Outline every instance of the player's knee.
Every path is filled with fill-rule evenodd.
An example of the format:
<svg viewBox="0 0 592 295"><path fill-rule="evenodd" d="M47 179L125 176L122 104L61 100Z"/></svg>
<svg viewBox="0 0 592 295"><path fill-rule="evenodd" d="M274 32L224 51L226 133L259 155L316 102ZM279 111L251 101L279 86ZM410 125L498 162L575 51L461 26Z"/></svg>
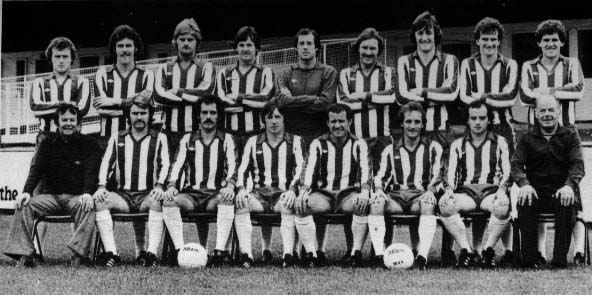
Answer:
<svg viewBox="0 0 592 295"><path fill-rule="evenodd" d="M162 207L178 207L177 202L174 200L163 200L162 205Z"/></svg>
<svg viewBox="0 0 592 295"><path fill-rule="evenodd" d="M457 213L457 211L454 205L448 202L444 202L442 200L439 204L440 212L443 217L448 217L453 215Z"/></svg>
<svg viewBox="0 0 592 295"><path fill-rule="evenodd" d="M498 203L494 203L492 207L491 205L491 214L494 216L499 219L507 219L509 216L509 205L502 205Z"/></svg>
<svg viewBox="0 0 592 295"><path fill-rule="evenodd" d="M103 202L99 202L95 201L95 211L98 212L110 209L107 202L109 201L105 200Z"/></svg>
<svg viewBox="0 0 592 295"><path fill-rule="evenodd" d="M248 214L250 213L250 209L248 207L242 208L236 208L235 206L235 215Z"/></svg>
<svg viewBox="0 0 592 295"><path fill-rule="evenodd" d="M369 214L372 215L384 215L385 207L385 201L381 199L374 202L372 203L370 207Z"/></svg>
<svg viewBox="0 0 592 295"><path fill-rule="evenodd" d="M434 215L435 213L435 205L430 203L421 202L420 205L420 211L421 215Z"/></svg>

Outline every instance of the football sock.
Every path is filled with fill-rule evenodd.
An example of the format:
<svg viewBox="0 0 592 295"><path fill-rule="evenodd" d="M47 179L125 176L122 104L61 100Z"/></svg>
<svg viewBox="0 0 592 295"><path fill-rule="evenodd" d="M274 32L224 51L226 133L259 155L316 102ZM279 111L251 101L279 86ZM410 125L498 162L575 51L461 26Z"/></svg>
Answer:
<svg viewBox="0 0 592 295"><path fill-rule="evenodd" d="M499 219L492 215L491 215L489 220L488 229L488 238L484 248L490 247L494 248L497 242L505 231L509 224L510 217L503 219Z"/></svg>
<svg viewBox="0 0 592 295"><path fill-rule="evenodd" d="M383 215L368 215L368 223L369 233L376 255L383 255L385 246L384 242L384 238L386 233L386 229L384 217Z"/></svg>
<svg viewBox="0 0 592 295"><path fill-rule="evenodd" d="M224 250L230 235L232 228L234 217L234 211L235 209L233 205L218 204L217 219L217 229L215 250Z"/></svg>
<svg viewBox="0 0 592 295"><path fill-rule="evenodd" d="M262 250L271 250L272 242L273 227L269 226L261 226L261 234Z"/></svg>
<svg viewBox="0 0 592 295"><path fill-rule="evenodd" d="M111 252L116 255L117 253L114 237L113 228L113 223L110 212L109 210L105 210L96 212L95 218L97 227L102 241L105 252Z"/></svg>
<svg viewBox="0 0 592 295"><path fill-rule="evenodd" d="M485 231L487 224L483 222L472 222L471 225L472 234L473 242L473 249L476 253L480 253L482 252L483 244L483 239Z"/></svg>
<svg viewBox="0 0 592 295"><path fill-rule="evenodd" d="M249 211L242 214L235 214L234 221L235 226L240 248L242 253L246 253L251 258L253 258L251 241L252 237L252 225Z"/></svg>
<svg viewBox="0 0 592 295"><path fill-rule="evenodd" d="M502 244L505 250L513 251L513 227L511 226L507 226L505 230L502 234L501 236Z"/></svg>
<svg viewBox="0 0 592 295"><path fill-rule="evenodd" d="M539 223L538 228L538 252L540 252L543 257L545 258L547 257L546 250L546 228L547 228L545 223Z"/></svg>
<svg viewBox="0 0 592 295"><path fill-rule="evenodd" d="M352 251L352 255L357 250L361 250L365 240L368 229L368 216L363 216L353 215L352 222L353 244Z"/></svg>
<svg viewBox="0 0 592 295"><path fill-rule="evenodd" d="M295 221L295 215L290 215L282 214L281 219L280 231L282 239L283 249L283 255L288 254L292 255L294 249L296 232Z"/></svg>
<svg viewBox="0 0 592 295"><path fill-rule="evenodd" d="M327 225L325 224L318 224L320 225L316 225L316 230L317 248L318 251L326 252L326 239Z"/></svg>
<svg viewBox="0 0 592 295"><path fill-rule="evenodd" d="M178 207L163 207L162 209L163 219L174 245L175 249L180 249L184 245L183 228L183 222L181 217L180 208Z"/></svg>
<svg viewBox="0 0 592 295"><path fill-rule="evenodd" d="M300 240L304 247L307 253L312 253L316 258L316 243L315 238L316 230L316 226L312 215L304 217L295 217L295 224Z"/></svg>
<svg viewBox="0 0 592 295"><path fill-rule="evenodd" d="M164 213L152 210L149 210L148 223L148 252L156 254L159 246L162 239L163 231L164 227L163 214Z"/></svg>
<svg viewBox="0 0 592 295"><path fill-rule="evenodd" d="M133 226L135 237L135 243L136 257L139 256L141 251L145 250L145 240L146 224L147 223L142 220L134 220L133 222Z"/></svg>
<svg viewBox="0 0 592 295"><path fill-rule="evenodd" d="M417 250L418 248L419 240L418 229L418 225L413 224L408 226L409 232L410 237L411 247L413 250Z"/></svg>
<svg viewBox="0 0 592 295"><path fill-rule="evenodd" d="M573 232L574 249L574 253L581 252L579 253L584 253L585 243L585 227L582 221L578 220L575 224Z"/></svg>
<svg viewBox="0 0 592 295"><path fill-rule="evenodd" d="M471 249L467 239L465 229L465 225L460 216L461 215L457 213L449 217L440 217L447 230L453 238L459 245L462 248L464 248L470 251Z"/></svg>
<svg viewBox="0 0 592 295"><path fill-rule="evenodd" d="M418 228L419 243L418 250L418 255L420 255L427 259L437 227L437 221L435 215L421 215L420 218Z"/></svg>

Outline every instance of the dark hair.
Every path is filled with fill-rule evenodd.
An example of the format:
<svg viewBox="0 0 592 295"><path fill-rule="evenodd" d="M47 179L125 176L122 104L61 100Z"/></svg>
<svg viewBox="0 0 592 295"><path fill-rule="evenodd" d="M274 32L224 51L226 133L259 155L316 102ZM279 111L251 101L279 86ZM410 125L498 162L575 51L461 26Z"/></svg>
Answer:
<svg viewBox="0 0 592 295"><path fill-rule="evenodd" d="M421 103L415 101L411 101L406 104L402 106L398 113L398 120L401 126L401 128L405 117L405 114L414 111L420 112L421 113L422 121L423 124L425 129L426 117L426 113Z"/></svg>
<svg viewBox="0 0 592 295"><path fill-rule="evenodd" d="M60 103L57 108L55 112L53 118L54 122L58 127L59 125L59 117L67 112L71 114L73 114L77 116L77 124L80 124L82 120L82 115L79 110L76 106L70 103Z"/></svg>
<svg viewBox="0 0 592 295"><path fill-rule="evenodd" d="M219 129L223 128L224 116L224 105L222 101L218 96L210 94L203 96L199 102L197 104L197 111L195 115L198 120L200 115L202 106L204 105L208 105L215 104L218 115L218 127Z"/></svg>
<svg viewBox="0 0 592 295"><path fill-rule="evenodd" d="M110 54L114 57L115 55L115 51L116 43L126 38L131 39L134 43L136 50L136 54L141 54L143 50L143 43L141 38L137 31L128 25L123 24L115 28L110 37L108 46Z"/></svg>
<svg viewBox="0 0 592 295"><path fill-rule="evenodd" d="M253 42L258 53L261 47L260 44L260 38L254 27L250 26L244 26L239 29L230 45L234 49L238 48L237 47L239 42L246 41L249 39Z"/></svg>
<svg viewBox="0 0 592 295"><path fill-rule="evenodd" d="M361 33L356 40L354 44L354 50L359 53L359 48L361 43L366 40L372 39L376 39L378 42L378 55L381 55L384 49L384 38L381 36L379 34L374 28L366 28L365 30L361 32Z"/></svg>
<svg viewBox="0 0 592 295"><path fill-rule="evenodd" d="M154 107L150 104L147 104L143 102L135 101L135 100L130 104L128 105L123 108L123 112L124 118L129 122L127 123L131 124L131 108L134 104L135 105L143 109L148 109L149 116L148 119L148 128L152 127L151 126L153 115L155 111Z"/></svg>
<svg viewBox="0 0 592 295"><path fill-rule="evenodd" d="M71 40L69 38L65 37L57 37L53 39L52 39L49 44L45 51L45 56L51 65L53 52L54 49L61 50L70 49L72 62L74 62L77 56L77 50L75 46Z"/></svg>
<svg viewBox="0 0 592 295"><path fill-rule="evenodd" d="M470 109L479 109L483 107L485 107L487 112L488 121L489 121L488 127L491 127L494 118L493 117L493 112L491 107L485 103L485 100L481 99L472 102L468 104L467 109L467 122L468 124L469 116L468 114Z"/></svg>
<svg viewBox="0 0 592 295"><path fill-rule="evenodd" d="M547 35L551 35L557 33L560 39L560 41L565 43L567 39L567 35L566 30L564 26L561 21L557 20L549 19L551 20L546 20L540 23L537 27L535 34L535 38L537 41L537 43L542 41L543 36Z"/></svg>
<svg viewBox="0 0 592 295"><path fill-rule="evenodd" d="M338 114L345 111L346 112L346 116L348 120L352 120L353 118L353 113L351 109L348 105L341 103L333 103L328 106L327 111L327 120L329 120L329 113L333 113Z"/></svg>
<svg viewBox="0 0 592 295"><path fill-rule="evenodd" d="M314 42L315 48L320 50L321 46L320 37L318 33L313 29L307 28L303 28L299 30L295 36L294 41L294 47L296 48L298 44L298 40L300 36L312 34L314 37Z"/></svg>
<svg viewBox="0 0 592 295"><path fill-rule="evenodd" d="M435 38L435 44L438 45L440 44L442 37L442 31L439 24L434 15L427 11L425 11L416 17L411 26L409 34L409 37L412 44L417 45L415 34L418 31L425 28L434 30Z"/></svg>
<svg viewBox="0 0 592 295"><path fill-rule="evenodd" d="M284 110L280 107L280 103L276 100L272 100L265 103L265 104L262 109L262 115L263 119L268 118L266 117L270 115L277 109L280 114L284 117L284 124L286 120L286 114Z"/></svg>
<svg viewBox="0 0 592 295"><path fill-rule="evenodd" d="M500 42L503 40L504 34L504 30L502 24L497 19L489 17L485 17L477 23L474 32L474 39L479 40L481 34L488 34L497 31L498 35L498 38Z"/></svg>

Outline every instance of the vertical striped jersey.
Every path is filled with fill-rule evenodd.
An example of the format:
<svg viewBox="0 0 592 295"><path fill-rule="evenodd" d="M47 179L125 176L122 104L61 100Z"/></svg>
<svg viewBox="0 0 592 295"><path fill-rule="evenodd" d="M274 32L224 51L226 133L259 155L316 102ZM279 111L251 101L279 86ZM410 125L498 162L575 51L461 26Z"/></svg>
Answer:
<svg viewBox="0 0 592 295"><path fill-rule="evenodd" d="M86 115L90 106L90 87L88 79L81 77L73 76L69 74L62 84L57 81L54 73L45 78L36 78L33 83L30 99L30 107L34 114L40 121L40 131L50 131L55 132L57 127L53 120L53 116L59 104L63 102L71 102L76 104L82 116Z"/></svg>
<svg viewBox="0 0 592 295"><path fill-rule="evenodd" d="M364 140L360 139L350 134L343 145L339 146L330 139L330 134L326 134L312 141L309 151L304 180L304 185L314 189L321 189L331 191L339 191L351 187L360 187L370 189L371 180L370 172L368 148Z"/></svg>
<svg viewBox="0 0 592 295"><path fill-rule="evenodd" d="M379 169L374 178L374 182L375 188L381 188L386 191L413 189L420 189L425 190L430 189L434 190L441 180L440 172L441 168L441 160L443 149L441 145L436 141L432 141L422 138L414 150L409 150L405 147L404 140L404 136L396 144L391 137L391 143L385 147L381 153Z"/></svg>
<svg viewBox="0 0 592 295"><path fill-rule="evenodd" d="M272 187L284 190L290 189L295 191L303 170L304 160L304 151L302 138L298 136L285 133L284 138L276 147L272 147L267 141L267 134L264 133L250 137L245 146L238 172L237 186L246 188L252 190L247 183L252 183L256 188L261 187Z"/></svg>
<svg viewBox="0 0 592 295"><path fill-rule="evenodd" d="M486 138L480 146L473 146L469 132L464 137L456 139L451 145L448 164L443 174L444 186L455 189L462 185L471 184L482 184L509 185L510 169L509 149L505 138L489 131Z"/></svg>
<svg viewBox="0 0 592 295"><path fill-rule="evenodd" d="M99 170L99 185L106 185L108 179L112 173L115 173L115 177L117 181L119 190L130 191L142 191L151 190L156 183L165 186L170 166L167 138L164 134L150 130L146 136L137 140L132 136L131 131L125 130L116 135L113 135L110 139Z"/></svg>
<svg viewBox="0 0 592 295"><path fill-rule="evenodd" d="M261 110L266 102L272 98L275 92L275 80L271 68L254 65L244 74L240 72L238 64L218 72L217 81L217 94L225 103L225 127L227 131L232 131L236 134L245 135L264 129L261 116ZM232 98L228 97L229 94L240 95L240 98Z"/></svg>
<svg viewBox="0 0 592 295"><path fill-rule="evenodd" d="M455 56L437 51L431 61L425 66L421 61L416 51L410 55L401 56L398 60L397 70L399 95L397 96L399 104L403 105L410 101L418 101L427 105L426 112L426 131L445 130L449 127L448 112L446 107L447 103L454 101L458 95L458 86L457 82L458 78L459 64ZM414 92L416 90L422 90L420 95Z"/></svg>
<svg viewBox="0 0 592 295"><path fill-rule="evenodd" d="M529 124L534 125L535 121L534 109L533 107L537 98L541 97L541 94L537 93L535 89L542 88L555 88L555 96L560 102L560 112L559 123L564 126L575 125L576 115L575 102L583 98L584 90L584 80L582 70L579 61L575 58L571 58L560 56L558 61L551 69L547 69L541 62L542 57L540 56L535 59L525 62L522 66L520 96L521 101L524 105L529 107L528 118Z"/></svg>
<svg viewBox="0 0 592 295"><path fill-rule="evenodd" d="M512 125L512 113L511 109L516 102L519 85L518 84L518 67L516 61L505 57L499 54L491 69L486 69L481 63L480 54L478 53L462 61L459 84L460 88L460 98L464 103L469 104L485 95L486 103L492 107L494 119L492 123L496 125L501 124Z"/></svg>
<svg viewBox="0 0 592 295"><path fill-rule="evenodd" d="M157 72L155 80L155 101L163 106L163 120L165 130L183 133L198 130L199 122L196 117L197 109L197 104L191 101L198 100L205 95L212 94L214 90L216 74L215 69L212 63L201 60L194 60L187 69L181 69L178 59L163 65ZM176 93L169 92L172 89L177 89Z"/></svg>
<svg viewBox="0 0 592 295"><path fill-rule="evenodd" d="M367 138L390 135L390 113L396 105L395 104L396 97L394 89L396 76L393 72L391 67L386 67L378 63L367 77L364 73L359 64L349 68L343 69L340 74L337 93L337 101L348 105L354 112L354 119L351 128L351 132L358 137L363 138ZM362 92L366 93L366 98L364 101L356 100L357 101L350 100L351 93Z"/></svg>
<svg viewBox="0 0 592 295"><path fill-rule="evenodd" d="M96 72L95 81L95 90L94 95L106 98L127 99L131 99L136 95L145 90L153 91L154 77L152 72L136 67L131 71L127 77L123 77L114 64L109 66L102 67ZM101 121L101 128L100 135L110 137L119 133L119 132L127 129L127 122L123 115L123 110L122 106L109 106L98 110ZM100 113L104 110L109 112L109 115L104 115Z"/></svg>
<svg viewBox="0 0 592 295"><path fill-rule="evenodd" d="M185 134L181 140L179 147L169 174L168 186L174 186L178 179L180 179L183 172L185 173L185 183L182 188L195 190L206 189L219 189L225 186L227 182L236 183L236 165L238 152L235 142L231 135L218 130L213 140L208 144L204 143L201 133L198 129L197 131Z"/></svg>

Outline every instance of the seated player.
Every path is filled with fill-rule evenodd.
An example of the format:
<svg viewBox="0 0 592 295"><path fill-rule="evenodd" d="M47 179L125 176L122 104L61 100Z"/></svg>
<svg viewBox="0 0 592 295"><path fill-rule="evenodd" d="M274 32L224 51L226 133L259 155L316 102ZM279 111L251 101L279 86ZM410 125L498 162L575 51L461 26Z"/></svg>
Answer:
<svg viewBox="0 0 592 295"><path fill-rule="evenodd" d="M350 126L354 115L348 105L340 104L333 104L328 107L327 123L330 132L312 141L309 152L303 184L295 203L296 217L295 222L298 233L306 252L305 265L311 267L324 264L326 260L324 252L316 253L315 237L316 227L312 214L319 214L331 212L340 212L353 214L352 228L353 234L353 247L351 255L360 256L362 246L366 237L368 222L368 210L370 194L370 170L367 144L350 133ZM319 240L317 244L322 245L325 241ZM352 261L361 262L360 258Z"/></svg>
<svg viewBox="0 0 592 295"><path fill-rule="evenodd" d="M182 212L217 212L217 232L215 250L215 255L222 255L224 259L230 255L225 249L226 244L231 231L234 218L234 205L237 153L236 146L232 136L220 130L224 109L221 100L215 95L206 95L199 102L197 108L199 127L197 131L185 134L182 138L169 174L168 187L162 203L163 218L174 245L177 251L184 245ZM197 228L201 246L206 247L209 227L207 223L200 223ZM179 193L175 185L183 172L185 176L185 183ZM173 260L170 264L177 264ZM252 259L248 263L252 264Z"/></svg>
<svg viewBox="0 0 592 295"><path fill-rule="evenodd" d="M295 225L294 204L297 194L297 186L303 169L304 159L304 149L301 137L284 132L285 120L277 102L269 102L264 107L262 111L265 127L265 133L250 137L246 144L239 169L237 185L239 189L236 197L235 226L240 247L243 254L252 257L251 248L251 238L252 228L249 212L281 213L281 225L280 229L283 245L283 267L289 267L295 265L292 254L294 250L296 229Z"/></svg>
<svg viewBox="0 0 592 295"><path fill-rule="evenodd" d="M149 212L149 230L151 238L160 237L154 241L149 241L149 247L144 262L144 266L154 266L156 262L156 255L163 230L162 214L158 202L163 199L163 190L169 170L169 159L167 139L162 133L157 133L149 128L154 109L150 104L150 94L143 94L135 97L131 106L124 109L124 114L129 122L129 129L111 137L102 161L99 174L99 186L94 195L97 227L104 247L105 253L101 264L111 267L120 262L115 243L112 218L110 212L124 213L137 212ZM107 191L108 176L112 174L116 175L117 191ZM154 207L151 203L157 203Z"/></svg>
<svg viewBox="0 0 592 295"><path fill-rule="evenodd" d="M376 264L382 264L384 248L385 227L384 214L419 214L420 218L418 230L419 242L418 248L412 250L417 253L413 267L424 270L429 252L437 226L435 212L437 187L441 179L440 172L443 148L438 142L429 140L422 135L425 121L425 113L420 103L410 102L403 106L399 114L400 121L403 131L403 136L397 144L391 138L391 144L387 145L380 155L380 167L374 179L376 193L371 199L370 212L368 223L370 229L370 235L376 254Z"/></svg>
<svg viewBox="0 0 592 295"><path fill-rule="evenodd" d="M468 130L463 137L456 140L451 144L449 159L443 173L443 180L445 193L439 201L439 206L443 224L461 248L457 264L458 267L465 268L471 265L475 255L465 233L465 226L460 214L480 210L490 213L488 228L488 236L482 256L481 265L488 268L496 265L494 247L509 224L510 216L510 210L508 193L510 172L509 149L505 139L489 130L489 124L491 120L491 111L483 100L477 100L468 105Z"/></svg>

